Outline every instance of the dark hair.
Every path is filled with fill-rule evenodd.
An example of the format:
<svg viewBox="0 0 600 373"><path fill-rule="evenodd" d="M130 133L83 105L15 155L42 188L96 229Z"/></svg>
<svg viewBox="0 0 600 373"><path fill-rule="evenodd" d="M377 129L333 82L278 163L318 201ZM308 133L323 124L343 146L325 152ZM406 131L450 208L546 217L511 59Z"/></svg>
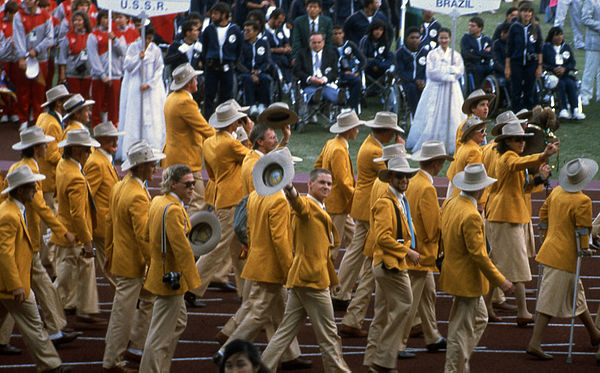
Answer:
<svg viewBox="0 0 600 373"><path fill-rule="evenodd" d="M522 0L518 6L519 13L521 11L530 11L534 12L534 8L532 2L530 1Z"/></svg>
<svg viewBox="0 0 600 373"><path fill-rule="evenodd" d="M269 21L271 19L276 19L282 15L286 16L285 15L284 11L280 8L277 8L273 10L269 17Z"/></svg>
<svg viewBox="0 0 600 373"><path fill-rule="evenodd" d="M311 171L309 175L309 180L312 182L314 182L321 174L332 175L330 171L326 169L320 168L316 168L312 170Z"/></svg>
<svg viewBox="0 0 600 373"><path fill-rule="evenodd" d="M74 11L77 10L79 6L86 3L91 6L92 3L91 0L74 0L72 3L71 9Z"/></svg>
<svg viewBox="0 0 600 373"><path fill-rule="evenodd" d="M478 27L483 28L484 26L484 21L481 17L475 16L468 21L477 24Z"/></svg>
<svg viewBox="0 0 600 373"><path fill-rule="evenodd" d="M511 25L508 23L502 23L499 27L499 31L500 33L504 33L509 31Z"/></svg>
<svg viewBox="0 0 600 373"><path fill-rule="evenodd" d="M247 20L243 25L244 28L248 26L252 28L253 28L254 31L259 31L260 33L260 27L258 23L258 22L251 20Z"/></svg>
<svg viewBox="0 0 600 373"><path fill-rule="evenodd" d="M253 147L253 149L257 149L259 145L258 145L257 141L260 140L264 140L265 135L267 131L271 128L266 125L262 123L258 123L260 124L255 125L251 131L248 137L249 140Z"/></svg>
<svg viewBox="0 0 600 373"><path fill-rule="evenodd" d="M261 9L256 9L249 12L248 12L246 20L254 21L256 22L258 26L257 30L261 32L264 30L264 26L266 22L266 21L264 13Z"/></svg>
<svg viewBox="0 0 600 373"><path fill-rule="evenodd" d="M509 16L509 15L515 11L518 11L518 8L513 6L512 6L508 8L505 14L505 17Z"/></svg>
<svg viewBox="0 0 600 373"><path fill-rule="evenodd" d="M496 145L494 146L497 152L501 155L511 149L506 142L506 140L509 138L502 138L504 139L496 140L495 139Z"/></svg>
<svg viewBox="0 0 600 373"><path fill-rule="evenodd" d="M383 134L388 132L389 131L395 131L389 128L371 128L371 131L375 134Z"/></svg>
<svg viewBox="0 0 600 373"><path fill-rule="evenodd" d="M4 9L5 13L10 13L12 14L17 12L19 8L19 5L14 1L11 1L7 2Z"/></svg>
<svg viewBox="0 0 600 373"><path fill-rule="evenodd" d="M558 35L563 34L563 31L561 27L559 26L555 26L549 29L545 42L548 43L552 44L552 40L555 35Z"/></svg>
<svg viewBox="0 0 600 373"><path fill-rule="evenodd" d="M10 191L9 192L10 197L15 198L17 197L17 191L21 189L28 188L30 188L33 184L33 186L37 186L35 182L29 182L31 183L26 183L18 186L13 189Z"/></svg>
<svg viewBox="0 0 600 373"><path fill-rule="evenodd" d="M21 150L21 158L33 158L35 150L34 150L36 145L34 145Z"/></svg>
<svg viewBox="0 0 600 373"><path fill-rule="evenodd" d="M363 0L363 8L366 8L374 2L376 1L374 0ZM349 0L351 1L353 0Z"/></svg>
<svg viewBox="0 0 600 373"><path fill-rule="evenodd" d="M261 360L261 357L257 348L250 342L240 339L236 339L229 343L225 348L223 358L219 368L219 373L224 373L227 360L232 356L236 354L243 354L246 356L253 366L253 368L259 367L258 373L270 373L269 369L265 367Z"/></svg>
<svg viewBox="0 0 600 373"><path fill-rule="evenodd" d="M63 159L67 159L71 157L72 155L72 147L70 146L65 146L67 147L63 147L62 156Z"/></svg>
<svg viewBox="0 0 600 373"><path fill-rule="evenodd" d="M71 17L71 24L73 24L73 20L77 17L82 17L84 23L84 27L87 33L91 33L92 29L88 14L85 12L80 10L75 12L74 12Z"/></svg>
<svg viewBox="0 0 600 373"><path fill-rule="evenodd" d="M446 28L447 27L443 27L439 29L438 34L438 38L440 33L444 32L448 33L449 36L452 37L452 33L451 33L450 29Z"/></svg>
<svg viewBox="0 0 600 373"><path fill-rule="evenodd" d="M97 20L97 24L99 28L102 19L104 18L108 18L108 11L104 9L100 9L102 10L99 10L96 18ZM109 22L111 21L110 19Z"/></svg>
<svg viewBox="0 0 600 373"><path fill-rule="evenodd" d="M406 32L406 36L408 36L413 33L421 34L420 33L419 28L415 26L412 26L408 28Z"/></svg>
<svg viewBox="0 0 600 373"><path fill-rule="evenodd" d="M150 35L154 36L155 34L155 30L152 24L151 23L146 26L145 25L144 31L145 29L145 34L146 36Z"/></svg>
<svg viewBox="0 0 600 373"><path fill-rule="evenodd" d="M192 21L196 22L196 21L200 22L203 20L203 16L199 13L194 11L189 13L187 18L185 19L188 21Z"/></svg>
<svg viewBox="0 0 600 373"><path fill-rule="evenodd" d="M323 39L324 41L325 39L325 35L321 32L317 31L315 32L310 34L309 38L309 42L311 37L312 39L312 36L316 35L320 35Z"/></svg>
<svg viewBox="0 0 600 373"><path fill-rule="evenodd" d="M211 13L214 12L218 12L227 16L231 15L231 7L227 3L220 1L216 3L215 3L211 9L210 8Z"/></svg>
<svg viewBox="0 0 600 373"><path fill-rule="evenodd" d="M427 160L423 161L420 161L419 164L420 168L427 168L433 165L441 160L441 161L445 161L445 159L443 158L436 158L434 159Z"/></svg>
<svg viewBox="0 0 600 373"><path fill-rule="evenodd" d="M305 7L308 7L308 5L317 3L316 4L321 8L322 8L322 1L320 0L306 0L305 3Z"/></svg>
<svg viewBox="0 0 600 373"><path fill-rule="evenodd" d="M386 45L388 44L387 26L385 22L385 21L382 20L377 18L374 18L371 23L368 27L366 32L367 36L370 40L374 41L376 41L372 39L373 31L379 29L383 29L383 31L382 36L381 36L379 41Z"/></svg>
<svg viewBox="0 0 600 373"><path fill-rule="evenodd" d="M38 0L38 7L43 8L47 6L50 6L50 4L49 0Z"/></svg>
<svg viewBox="0 0 600 373"><path fill-rule="evenodd" d="M339 24L336 24L333 26L333 30L342 30L343 32L343 25Z"/></svg>
<svg viewBox="0 0 600 373"><path fill-rule="evenodd" d="M185 36L187 32L193 31L194 28L197 24L197 22L193 20L189 20L188 18L182 25L182 29L181 33L184 37Z"/></svg>

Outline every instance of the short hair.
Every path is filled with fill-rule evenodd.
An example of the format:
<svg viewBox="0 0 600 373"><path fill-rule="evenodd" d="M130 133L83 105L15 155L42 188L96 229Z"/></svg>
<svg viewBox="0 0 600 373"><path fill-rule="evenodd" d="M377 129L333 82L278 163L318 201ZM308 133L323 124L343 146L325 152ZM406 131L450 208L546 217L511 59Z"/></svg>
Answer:
<svg viewBox="0 0 600 373"><path fill-rule="evenodd" d="M321 174L332 175L330 171L326 169L320 168L314 168L316 169L311 170L309 176L309 178L310 182L314 182Z"/></svg>
<svg viewBox="0 0 600 373"><path fill-rule="evenodd" d="M187 32L193 31L194 27L196 27L197 23L196 21L188 19L182 25L182 30L181 32L183 36L185 36Z"/></svg>
<svg viewBox="0 0 600 373"><path fill-rule="evenodd" d="M473 16L475 17L470 18L469 22L475 23L478 27L483 28L484 26L484 21L481 17L477 16Z"/></svg>
<svg viewBox="0 0 600 373"><path fill-rule="evenodd" d="M36 144L28 147L24 149L22 149L21 153L21 157L24 158L32 158L34 157L35 149Z"/></svg>
<svg viewBox="0 0 600 373"><path fill-rule="evenodd" d="M549 29L545 42L551 44L552 42L553 37L557 35L563 34L563 29L559 26L555 26Z"/></svg>
<svg viewBox="0 0 600 373"><path fill-rule="evenodd" d="M440 159L443 163L445 160L444 158L434 158L436 159L431 159L423 161L420 161L419 164L420 168L426 168L430 167L440 161Z"/></svg>
<svg viewBox="0 0 600 373"><path fill-rule="evenodd" d="M420 34L419 28L415 26L412 26L408 28L406 32L406 36L411 35L409 34L415 33Z"/></svg>
<svg viewBox="0 0 600 373"><path fill-rule="evenodd" d="M270 129L273 129L262 123L258 123L260 124L255 125L251 131L248 137L249 141L253 145L253 149L257 149L258 145L257 141L260 140L264 140L266 132Z"/></svg>
<svg viewBox="0 0 600 373"><path fill-rule="evenodd" d="M321 9L322 7L322 1L320 0L306 0L305 5L305 7L307 7L311 4L317 4Z"/></svg>
<svg viewBox="0 0 600 373"><path fill-rule="evenodd" d="M180 180L186 175L192 173L191 169L186 165L180 164L176 164L169 167L163 171L161 185L161 191L164 195L171 191L171 184Z"/></svg>
<svg viewBox="0 0 600 373"><path fill-rule="evenodd" d="M231 7L227 3L220 1L216 3L215 3L211 9L209 10L212 12L218 12L227 16L231 15Z"/></svg>
<svg viewBox="0 0 600 373"><path fill-rule="evenodd" d="M452 33L451 33L450 29L446 28L447 27L442 27L438 32L438 38L440 33L444 32L448 33L449 36L452 37Z"/></svg>
<svg viewBox="0 0 600 373"><path fill-rule="evenodd" d="M38 7L43 8L49 6L50 6L50 4L49 0L38 0Z"/></svg>
<svg viewBox="0 0 600 373"><path fill-rule="evenodd" d="M196 22L196 21L200 22L203 20L203 16L199 13L194 11L192 12L190 12L186 20L188 21L192 21Z"/></svg>
<svg viewBox="0 0 600 373"><path fill-rule="evenodd" d="M152 24L150 23L144 27L146 37L150 35L154 36L155 34L155 30Z"/></svg>
<svg viewBox="0 0 600 373"><path fill-rule="evenodd" d="M366 8L374 2L376 1L374 0L363 0L363 8ZM349 0L351 1L353 0Z"/></svg>
<svg viewBox="0 0 600 373"><path fill-rule="evenodd" d="M266 20L264 12L260 9L255 9L248 12L246 19L256 21L259 25L259 30L262 31L266 22Z"/></svg>
<svg viewBox="0 0 600 373"><path fill-rule="evenodd" d="M255 32L256 31L260 31L260 27L258 23L252 20L247 20L243 25L244 28L248 26L253 28Z"/></svg>
<svg viewBox="0 0 600 373"><path fill-rule="evenodd" d="M343 32L343 25L339 24L335 24L333 27L334 32L336 30L342 30Z"/></svg>
<svg viewBox="0 0 600 373"><path fill-rule="evenodd" d="M276 9L272 11L269 17L269 21L271 19L276 19L282 15L285 16L285 15L284 11L280 8L276 8Z"/></svg>
<svg viewBox="0 0 600 373"><path fill-rule="evenodd" d="M499 31L500 33L504 33L509 31L511 25L508 23L502 23L499 27Z"/></svg>
<svg viewBox="0 0 600 373"><path fill-rule="evenodd" d="M12 14L17 12L19 8L19 5L14 1L11 1L7 2L4 9L6 13L8 13Z"/></svg>
<svg viewBox="0 0 600 373"><path fill-rule="evenodd" d="M77 10L80 5L85 4L91 5L91 1L89 0L75 0L72 2L72 6L71 9L73 10Z"/></svg>
<svg viewBox="0 0 600 373"><path fill-rule="evenodd" d="M318 32L311 33L309 37L309 42L311 38L316 35L320 35L323 39L324 41L325 39L325 35L323 33L316 31Z"/></svg>
<svg viewBox="0 0 600 373"><path fill-rule="evenodd" d="M253 366L253 370L257 368L259 373L265 373L269 372L268 368L262 363L260 354L257 348L250 342L243 340L239 339L235 339L228 344L225 348L222 361L219 368L220 373L225 373L225 366L228 359L237 354L241 354L245 355Z"/></svg>
<svg viewBox="0 0 600 373"><path fill-rule="evenodd" d="M92 31L91 22L90 23L89 17L87 13L81 10L80 10L73 12L73 13L71 17L71 24L73 24L73 20L77 17L82 17L84 24L84 29L85 27L87 33L89 33Z"/></svg>
<svg viewBox="0 0 600 373"><path fill-rule="evenodd" d="M515 11L518 11L518 8L513 6L512 6L508 8L505 14L506 18L508 16Z"/></svg>

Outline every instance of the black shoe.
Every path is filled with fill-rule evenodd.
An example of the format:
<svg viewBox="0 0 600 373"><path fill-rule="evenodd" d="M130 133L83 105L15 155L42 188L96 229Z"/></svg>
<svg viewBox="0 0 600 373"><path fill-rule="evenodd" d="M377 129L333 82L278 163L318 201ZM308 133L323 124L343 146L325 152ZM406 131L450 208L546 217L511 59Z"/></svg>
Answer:
<svg viewBox="0 0 600 373"><path fill-rule="evenodd" d="M63 330L62 332L62 336L58 338L54 339L51 340L54 345L56 346L62 344L71 342L76 339L80 336L83 335L83 332L75 331L77 332L68 332Z"/></svg>
<svg viewBox="0 0 600 373"><path fill-rule="evenodd" d="M281 370L291 370L310 369L312 366L312 361L307 359L303 359L300 357L297 358L290 361L282 362L281 365Z"/></svg>
<svg viewBox="0 0 600 373"><path fill-rule="evenodd" d="M447 346L447 341L444 337L440 337L437 341L431 344L429 344L425 347L427 348L428 352L436 352L440 350L445 350Z"/></svg>
<svg viewBox="0 0 600 373"><path fill-rule="evenodd" d="M322 95L322 88L318 88L314 93L311 98L310 103L315 105L320 103Z"/></svg>
<svg viewBox="0 0 600 373"><path fill-rule="evenodd" d="M222 292L237 292L237 291L236 287L232 284L228 282L224 283L215 282L211 282L208 287L208 288L212 288Z"/></svg>
<svg viewBox="0 0 600 373"><path fill-rule="evenodd" d="M7 345L0 345L0 355L18 355L22 353L22 350L16 347L9 344L5 344Z"/></svg>
<svg viewBox="0 0 600 373"><path fill-rule="evenodd" d="M60 365L62 366L60 366L56 368L44 371L46 373L68 373L72 372L72 368L71 367Z"/></svg>
<svg viewBox="0 0 600 373"><path fill-rule="evenodd" d="M201 302L194 294L190 292L186 292L184 295L184 298L187 305L191 307L196 308L206 307L206 304Z"/></svg>
<svg viewBox="0 0 600 373"><path fill-rule="evenodd" d="M342 105L344 105L346 101L346 89L344 88L340 88L338 91L337 100L337 104Z"/></svg>
<svg viewBox="0 0 600 373"><path fill-rule="evenodd" d="M219 350L212 356L212 361L218 366L220 366L224 357L223 353Z"/></svg>
<svg viewBox="0 0 600 373"><path fill-rule="evenodd" d="M334 298L332 298L332 302L334 310L335 311L341 311L345 312L349 306L350 300L342 300Z"/></svg>
<svg viewBox="0 0 600 373"><path fill-rule="evenodd" d="M416 356L416 354L405 351L399 351L397 355L398 359L406 359L415 358Z"/></svg>

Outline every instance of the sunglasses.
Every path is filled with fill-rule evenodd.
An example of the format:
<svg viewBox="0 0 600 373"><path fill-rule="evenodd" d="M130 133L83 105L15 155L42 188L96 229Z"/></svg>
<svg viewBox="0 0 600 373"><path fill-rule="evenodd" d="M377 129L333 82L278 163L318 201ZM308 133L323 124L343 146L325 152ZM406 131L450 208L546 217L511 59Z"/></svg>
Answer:
<svg viewBox="0 0 600 373"><path fill-rule="evenodd" d="M183 181L181 184L185 185L186 188L190 188L195 186L196 181L194 181L196 180L187 182L183 183Z"/></svg>
<svg viewBox="0 0 600 373"><path fill-rule="evenodd" d="M523 137L514 137L510 140L513 142L526 142L526 139Z"/></svg>

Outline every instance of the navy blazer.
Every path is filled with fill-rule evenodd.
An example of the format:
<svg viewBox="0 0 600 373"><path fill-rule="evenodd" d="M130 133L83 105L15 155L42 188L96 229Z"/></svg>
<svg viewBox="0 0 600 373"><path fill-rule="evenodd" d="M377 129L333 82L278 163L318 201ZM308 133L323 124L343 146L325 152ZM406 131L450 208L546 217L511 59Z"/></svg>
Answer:
<svg viewBox="0 0 600 373"><path fill-rule="evenodd" d="M300 80L302 88L308 86L307 79L313 76L312 51L308 48L298 51L296 62L293 67L293 73L294 77ZM322 52L321 65L321 71L324 76L326 76L329 83L334 83L338 76L337 52L333 49L325 47Z"/></svg>
<svg viewBox="0 0 600 373"><path fill-rule="evenodd" d="M240 29L237 25L230 23L227 30L225 43L223 45L222 60L220 57L217 29L215 24L211 23L206 28L202 34L201 38L204 50L203 55L203 60L205 64L208 59L220 60L223 63L235 63L239 58L241 54L241 47L243 40L243 35Z"/></svg>
<svg viewBox="0 0 600 373"><path fill-rule="evenodd" d="M542 35L539 26L537 26L532 23L527 28L527 43L525 43L525 26L517 21L511 24L507 41L507 56L516 61L520 61L524 65L532 61L527 61L527 57L526 54L541 54L542 44Z"/></svg>
<svg viewBox="0 0 600 373"><path fill-rule="evenodd" d="M481 50L479 50L477 39L468 33L465 33L461 40L461 53L464 63L466 69L471 66L484 65L489 65L493 57L491 48L493 44L491 39L481 33ZM484 49L490 48L489 52Z"/></svg>
<svg viewBox="0 0 600 373"><path fill-rule="evenodd" d="M556 67L565 67L565 74L567 74L571 71L575 70L576 60L571 48L567 43L563 42L559 50L560 57L558 62L557 59L557 54L552 44L550 43L545 43L542 48L543 58L543 65L544 69L552 72ZM556 63L561 62L563 63Z"/></svg>
<svg viewBox="0 0 600 373"><path fill-rule="evenodd" d="M404 82L408 82L418 80L426 81L426 69L428 49L424 48L420 48L414 55L404 44L396 53L396 72Z"/></svg>
<svg viewBox="0 0 600 373"><path fill-rule="evenodd" d="M504 77L505 70L506 54L506 42L501 39L496 39L498 40L494 41L492 53L493 53L493 65L494 71Z"/></svg>
<svg viewBox="0 0 600 373"><path fill-rule="evenodd" d="M239 66L242 73L249 73L254 70L256 70L260 73L267 71L271 63L271 56L269 44L267 40L263 38L255 40L257 41L253 44L245 40L242 44L242 52ZM254 63L253 60L253 55L254 57Z"/></svg>
<svg viewBox="0 0 600 373"><path fill-rule="evenodd" d="M419 48L426 48L430 50L434 49L438 44L437 40L438 40L439 31L443 26L434 18L427 28L424 24L421 24L421 28L420 33L421 33L420 42Z"/></svg>
<svg viewBox="0 0 600 373"><path fill-rule="evenodd" d="M338 65L340 72L344 72L348 71L355 72L361 71L365 68L367 63L367 59L359 48L354 42L348 40L340 47L336 47L338 54Z"/></svg>
<svg viewBox="0 0 600 373"><path fill-rule="evenodd" d="M361 41L359 47L367 59L368 66L376 66L380 68L385 69L389 68L394 62L394 57L389 46L379 42L374 42L366 36L364 36Z"/></svg>
<svg viewBox="0 0 600 373"><path fill-rule="evenodd" d="M287 38L283 30L283 25L278 28L272 33L269 29L265 28L264 35L267 39L271 48L277 48L282 47L289 43L289 38Z"/></svg>
<svg viewBox="0 0 600 373"><path fill-rule="evenodd" d="M194 69L199 69L198 63L201 61L202 49L202 43L197 41L189 47L194 49L191 62L189 60L187 54L180 51L179 47L184 44L183 39L176 39L169 47L167 53L165 57L165 64L169 66L173 70L179 66L185 63L190 63Z"/></svg>
<svg viewBox="0 0 600 373"><path fill-rule="evenodd" d="M363 10L361 10L348 17L344 23L344 30L345 38L355 43L355 44L359 44L361 40L366 34L370 23L366 15ZM373 14L372 20L379 19L385 22L387 29L387 34L392 36L392 29L385 14L379 10Z"/></svg>

